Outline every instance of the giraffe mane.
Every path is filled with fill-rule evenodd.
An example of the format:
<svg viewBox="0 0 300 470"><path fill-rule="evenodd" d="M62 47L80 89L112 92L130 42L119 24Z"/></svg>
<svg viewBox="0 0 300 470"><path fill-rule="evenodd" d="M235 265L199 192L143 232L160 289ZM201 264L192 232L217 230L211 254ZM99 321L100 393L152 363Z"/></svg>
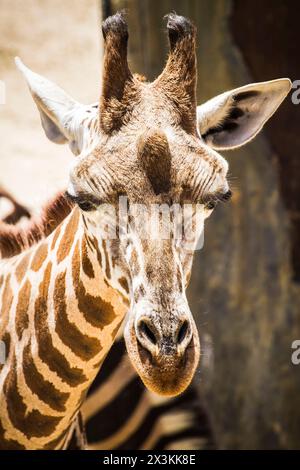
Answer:
<svg viewBox="0 0 300 470"><path fill-rule="evenodd" d="M44 206L40 214L34 217L28 222L26 226L14 226L0 221L0 259L10 258L21 253L37 243L42 239L45 238L52 233L69 214L72 210L74 206L74 203L66 197L65 192L59 192L49 201Z"/></svg>

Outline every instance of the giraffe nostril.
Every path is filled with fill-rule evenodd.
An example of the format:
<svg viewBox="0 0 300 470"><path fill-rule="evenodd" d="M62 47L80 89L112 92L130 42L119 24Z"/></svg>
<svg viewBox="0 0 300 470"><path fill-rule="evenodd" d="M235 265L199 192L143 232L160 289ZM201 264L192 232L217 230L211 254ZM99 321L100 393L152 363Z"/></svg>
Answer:
<svg viewBox="0 0 300 470"><path fill-rule="evenodd" d="M182 324L178 332L177 339L178 344L181 344L183 342L187 335L189 328L189 326L188 321L185 320Z"/></svg>
<svg viewBox="0 0 300 470"><path fill-rule="evenodd" d="M156 345L157 344L157 340L155 335L151 328L149 327L145 321L141 321L139 326L140 328L140 330L143 336L147 339L154 345Z"/></svg>

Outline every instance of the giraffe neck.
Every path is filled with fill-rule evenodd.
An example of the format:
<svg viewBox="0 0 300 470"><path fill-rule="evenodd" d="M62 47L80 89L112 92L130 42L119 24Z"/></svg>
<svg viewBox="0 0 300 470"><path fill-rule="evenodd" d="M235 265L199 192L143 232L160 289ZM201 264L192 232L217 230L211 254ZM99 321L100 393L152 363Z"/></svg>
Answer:
<svg viewBox="0 0 300 470"><path fill-rule="evenodd" d="M115 336L128 308L121 295L108 285L101 267L101 255L96 244L86 233L80 211L76 208L51 236L26 252L1 264L0 287L0 305L2 301L0 321L0 337L7 345L7 360L0 369L0 448L56 448L62 447L68 435L69 430L89 387L114 341Z"/></svg>

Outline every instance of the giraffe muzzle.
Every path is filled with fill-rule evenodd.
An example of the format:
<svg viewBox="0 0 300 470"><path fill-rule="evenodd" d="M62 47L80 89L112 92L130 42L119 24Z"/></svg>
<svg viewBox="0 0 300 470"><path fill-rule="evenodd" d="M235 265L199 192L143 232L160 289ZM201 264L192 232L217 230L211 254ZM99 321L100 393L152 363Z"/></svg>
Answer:
<svg viewBox="0 0 300 470"><path fill-rule="evenodd" d="M200 343L197 328L192 316L189 312L171 313L162 312L158 313L139 314L133 310L130 314L125 329L124 334L127 350L132 363L147 388L153 392L167 396L175 396L184 391L190 383L198 365L200 354Z"/></svg>
<svg viewBox="0 0 300 470"><path fill-rule="evenodd" d="M192 337L192 330L189 319L185 318L184 319L180 318L172 321L172 328L168 325L161 325L149 316L142 316L138 321L135 328L137 340L140 347L146 350L151 356L152 360L159 361L169 356L183 357L187 348L191 341Z"/></svg>

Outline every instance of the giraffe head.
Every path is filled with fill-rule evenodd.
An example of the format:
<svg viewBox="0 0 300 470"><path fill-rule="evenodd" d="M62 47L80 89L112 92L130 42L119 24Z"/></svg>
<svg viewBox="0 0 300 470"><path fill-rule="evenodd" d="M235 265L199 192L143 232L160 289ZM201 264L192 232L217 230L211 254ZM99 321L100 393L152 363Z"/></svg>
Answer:
<svg viewBox="0 0 300 470"><path fill-rule="evenodd" d="M199 360L200 350L199 336L185 294L190 274L194 250L203 231L205 219L210 216L217 202L228 199L231 193L227 179L228 163L216 150L237 147L251 140L284 99L290 88L290 80L284 79L249 85L224 93L201 106L196 106L196 83L195 28L189 20L174 14L169 14L167 24L170 47L169 57L162 73L153 83L147 83L132 74L127 63L127 26L123 15L119 13L103 22L103 33L106 46L104 60L102 90L99 105L83 106L73 100L54 84L32 72L18 60L18 64L25 76L40 113L43 126L48 137L56 143L68 142L77 157L70 171L68 194L79 204L87 232L105 249L105 273L107 282L127 296L130 304L125 332L126 345L133 364L146 386L157 393L173 396L183 391L191 381ZM149 220L156 221L154 234ZM184 226L177 231L184 219ZM126 212L126 224L122 217Z"/></svg>

